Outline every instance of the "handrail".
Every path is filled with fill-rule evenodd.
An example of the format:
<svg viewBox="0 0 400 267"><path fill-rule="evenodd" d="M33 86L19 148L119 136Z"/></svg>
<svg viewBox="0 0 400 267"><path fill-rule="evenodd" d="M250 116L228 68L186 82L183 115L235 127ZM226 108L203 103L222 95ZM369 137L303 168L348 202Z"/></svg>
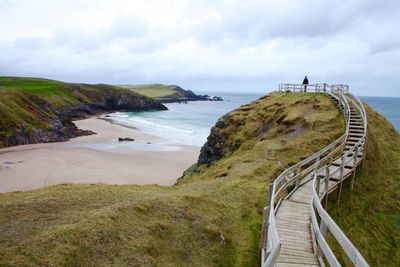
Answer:
<svg viewBox="0 0 400 267"><path fill-rule="evenodd" d="M287 198L301 186L301 184L315 178L315 174L322 164L326 164L329 160L331 163L333 159L338 153L343 151L348 137L350 125L350 109L346 94L349 95L349 86L341 84L332 85L323 83L321 84L311 84L307 85L307 91L313 91L317 93L325 93L330 95L338 100L339 106L343 111L346 117L346 130L344 134L333 142L324 148L296 164L284 170L272 184L269 192L270 196L268 208L268 219L264 218L263 228L266 230L267 236L261 252L262 266L273 266L280 253L281 244L276 226L275 215L282 201ZM319 245L327 258L329 257L332 263L337 262L336 258L323 237L319 232L315 231L315 240ZM304 85L296 84L279 84L279 91L304 92L306 89ZM366 114L361 102L357 98L353 96L359 104L359 105L352 100L352 104L358 108L362 106L361 111L363 119L366 121ZM313 206L311 205L313 223L317 221L314 212ZM355 147L365 143L360 140ZM324 213L317 209L319 215ZM350 149L345 155L351 154ZM289 186L295 186L289 190ZM326 217L327 213L321 216ZM345 164L349 161L344 161ZM316 187L313 187L314 192Z"/></svg>
<svg viewBox="0 0 400 267"><path fill-rule="evenodd" d="M331 266L341 266L327 244L325 237L328 229L331 232L335 239L340 245L348 257L355 266L369 266L368 264L361 254L330 216L321 204L321 200L329 195L329 178L341 171L340 180L344 180L343 173L344 166L353 165L353 172L357 166L357 158L359 153L363 151L363 156L365 155L364 147L366 139L367 125L367 116L362 102L356 97L352 96L356 101L350 99L354 107L357 108L362 118L364 129L362 136L348 151L341 156L341 166L331 173L326 175L324 179L320 179L317 174L318 170L314 175L314 179L312 189L311 211L312 225L312 232L315 237L314 239L320 252L318 256L320 262L323 263L323 255ZM317 214L320 219L320 223L318 223ZM324 187L319 186L323 181ZM328 167L324 166L320 170Z"/></svg>

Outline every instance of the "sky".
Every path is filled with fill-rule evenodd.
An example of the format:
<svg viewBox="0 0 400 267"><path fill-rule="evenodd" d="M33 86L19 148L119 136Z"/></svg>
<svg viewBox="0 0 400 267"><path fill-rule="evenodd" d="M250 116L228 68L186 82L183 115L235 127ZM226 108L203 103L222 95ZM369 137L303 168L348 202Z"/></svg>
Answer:
<svg viewBox="0 0 400 267"><path fill-rule="evenodd" d="M34 0L0 0L0 75L42 77L72 82L127 84L159 83L174 84L197 91L262 92L277 89L279 83L301 83L306 74L311 83L345 83L350 85L350 90L358 95L383 96L400 96L400 0L345 0L341 1L309 0L114 0Z"/></svg>

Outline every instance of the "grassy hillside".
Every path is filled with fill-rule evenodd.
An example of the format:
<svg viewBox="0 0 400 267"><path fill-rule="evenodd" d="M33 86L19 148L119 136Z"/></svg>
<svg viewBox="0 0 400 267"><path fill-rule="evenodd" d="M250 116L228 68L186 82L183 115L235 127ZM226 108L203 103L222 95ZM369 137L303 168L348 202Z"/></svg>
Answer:
<svg viewBox="0 0 400 267"><path fill-rule="evenodd" d="M384 117L367 107L369 128L367 138L367 151L365 160L356 174L354 191L350 192L349 180L343 189L340 206L335 205L335 196L332 194L329 210L331 215L360 251L371 266L397 266L400 262L400 135ZM336 251L343 253L337 246Z"/></svg>
<svg viewBox="0 0 400 267"><path fill-rule="evenodd" d="M189 90L185 90L178 86L174 85L152 84L146 85L118 85L120 87L131 90L134 92L165 102L172 102L188 100L207 100L206 96L197 95Z"/></svg>
<svg viewBox="0 0 400 267"><path fill-rule="evenodd" d="M80 118L86 115L108 110L134 110L166 109L163 105L154 100L126 89L121 88L109 85L104 85L74 84L51 80L34 78L12 77L0 77L0 147L21 144L51 141L61 141L73 136L76 130L70 120L72 118Z"/></svg>
<svg viewBox="0 0 400 267"><path fill-rule="evenodd" d="M177 86L172 85L154 84L149 84L145 85L117 85L120 87L132 90L133 91L146 96L154 98L159 98L170 97L180 95L177 91Z"/></svg>
<svg viewBox="0 0 400 267"><path fill-rule="evenodd" d="M202 164L194 165L176 185L171 187L150 186L72 185L61 185L28 192L7 193L0 196L0 265L33 266L51 265L88 266L258 266L257 257L262 216L260 210L266 203L268 185L284 168L317 151L341 135L343 131L343 116L332 101L327 96L311 94L273 93L238 109L222 117L214 128L202 153ZM210 150L212 145L216 151Z"/></svg>

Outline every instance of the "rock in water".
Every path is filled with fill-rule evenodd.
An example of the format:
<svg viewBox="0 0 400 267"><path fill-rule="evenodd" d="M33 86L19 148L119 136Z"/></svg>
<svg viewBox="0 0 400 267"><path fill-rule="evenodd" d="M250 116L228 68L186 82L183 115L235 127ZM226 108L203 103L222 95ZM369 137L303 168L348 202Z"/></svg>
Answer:
<svg viewBox="0 0 400 267"><path fill-rule="evenodd" d="M130 137L123 138L119 137L118 140L119 142L126 141L130 141L130 142L134 141L134 138L128 138Z"/></svg>

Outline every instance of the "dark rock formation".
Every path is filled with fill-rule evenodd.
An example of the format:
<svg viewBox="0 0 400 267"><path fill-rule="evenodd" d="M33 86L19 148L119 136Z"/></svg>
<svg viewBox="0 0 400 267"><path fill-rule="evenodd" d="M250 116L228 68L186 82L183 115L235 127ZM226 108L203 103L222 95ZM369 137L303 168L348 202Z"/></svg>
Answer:
<svg viewBox="0 0 400 267"><path fill-rule="evenodd" d="M207 141L201 149L200 154L198 160L198 164L209 164L222 158L225 154L223 149L225 145L226 141L228 137L227 135L223 134L221 130L229 126L230 122L229 121L229 116L225 115L217 121L216 125L212 128L210 134L207 139Z"/></svg>

